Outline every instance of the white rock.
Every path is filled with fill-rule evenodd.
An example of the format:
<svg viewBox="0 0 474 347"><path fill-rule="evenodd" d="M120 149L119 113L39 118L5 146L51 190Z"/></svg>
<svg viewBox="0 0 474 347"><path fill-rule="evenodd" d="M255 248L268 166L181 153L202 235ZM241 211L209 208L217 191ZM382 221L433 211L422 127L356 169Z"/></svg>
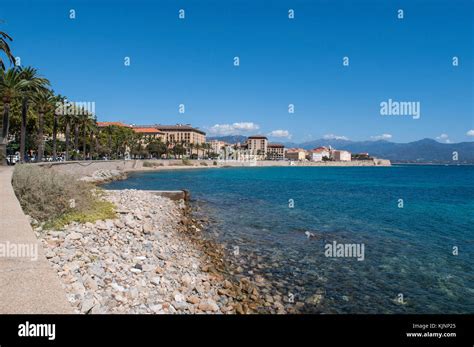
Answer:
<svg viewBox="0 0 474 347"><path fill-rule="evenodd" d="M184 302L185 302L185 298L183 294L179 293L178 293L174 295L174 300L179 303Z"/></svg>
<svg viewBox="0 0 474 347"><path fill-rule="evenodd" d="M95 304L93 299L86 299L82 302L81 311L82 313L86 313L94 307L94 303Z"/></svg>
<svg viewBox="0 0 474 347"><path fill-rule="evenodd" d="M158 286L160 284L161 280L161 278L159 277L153 277L150 282L155 285Z"/></svg>
<svg viewBox="0 0 474 347"><path fill-rule="evenodd" d="M81 234L77 232L72 232L70 233L66 236L66 240L78 240L82 238L82 234Z"/></svg>

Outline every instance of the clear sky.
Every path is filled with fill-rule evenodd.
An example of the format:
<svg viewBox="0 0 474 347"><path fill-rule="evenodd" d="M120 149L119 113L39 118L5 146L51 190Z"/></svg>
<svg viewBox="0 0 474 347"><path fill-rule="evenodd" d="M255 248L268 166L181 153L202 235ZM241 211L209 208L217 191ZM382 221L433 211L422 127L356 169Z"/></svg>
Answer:
<svg viewBox="0 0 474 347"><path fill-rule="evenodd" d="M13 36L12 50L24 66L32 65L51 80L54 90L74 101L94 101L99 121L120 121L139 124L163 124L190 123L212 134L271 134L271 140L300 142L318 138L339 136L355 140L385 138L395 142L406 142L428 137L447 142L473 141L474 117L474 76L473 72L474 46L474 2L469 0L423 1L265 1L261 0L209 1L172 0L168 1L41 1L0 1L0 29ZM380 103L387 100L420 102L421 117L417 120L410 116L381 116ZM185 9L185 20L177 18L179 9ZM295 19L288 19L288 9L294 9ZM459 66L452 66L453 56L459 57ZM295 114L288 113L288 104L294 104ZM398 19L398 9L404 9L404 19ZM179 104L185 104L185 114L179 114ZM240 58L240 67L233 66L236 55ZM349 66L343 66L343 56L349 57ZM70 19L70 9L75 9L75 19ZM130 67L124 64L125 57L130 57Z"/></svg>

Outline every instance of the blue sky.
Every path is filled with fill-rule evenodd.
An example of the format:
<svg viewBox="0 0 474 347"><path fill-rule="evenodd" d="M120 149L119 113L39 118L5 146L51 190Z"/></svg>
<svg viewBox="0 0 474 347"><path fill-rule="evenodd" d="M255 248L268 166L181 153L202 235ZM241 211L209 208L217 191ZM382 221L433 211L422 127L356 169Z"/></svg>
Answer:
<svg viewBox="0 0 474 347"><path fill-rule="evenodd" d="M190 123L213 135L237 133L247 135L255 133L272 134L272 140L301 142L324 137L343 137L353 140L388 139L395 142L406 142L428 137L447 142L473 141L474 137L466 135L474 128L473 52L474 48L474 6L472 1L264 1L260 0L230 1L50 1L1 1L0 17L4 22L0 28L13 36L12 50L24 66L32 65L51 80L54 90L74 101L94 101L99 121L120 121L139 124L160 124ZM420 102L421 116L418 120L408 116L380 116L380 102L389 100ZM452 66L452 56L459 56L459 67ZM295 19L288 19L288 9L295 9ZM404 9L404 19L397 19L397 9ZM185 20L178 19L179 9L185 9ZM131 57L131 66L124 66L124 57ZM76 19L69 19L70 9L76 10ZM349 57L349 66L342 66L343 56ZM294 104L295 114L288 113L288 104ZM233 66L235 56L240 57L240 67ZM185 104L185 114L180 114L177 107Z"/></svg>

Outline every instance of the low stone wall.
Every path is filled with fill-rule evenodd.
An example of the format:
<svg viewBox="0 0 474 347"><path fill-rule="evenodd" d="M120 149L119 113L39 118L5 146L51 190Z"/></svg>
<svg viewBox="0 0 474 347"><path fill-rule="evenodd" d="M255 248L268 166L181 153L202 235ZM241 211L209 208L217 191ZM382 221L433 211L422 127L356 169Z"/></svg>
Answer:
<svg viewBox="0 0 474 347"><path fill-rule="evenodd" d="M36 164L56 171L73 175L77 177L91 176L96 172L100 170L114 170L122 172L145 170L151 170L163 168L186 168L199 167L203 168L208 167L245 167L292 166L385 166L391 166L390 160L380 159L373 160L342 162L311 162L269 161L269 160L249 162L234 161L192 160L188 161L190 165L184 165L182 160L121 160L99 161L77 161L50 163L44 163ZM215 161L217 165L213 165Z"/></svg>
<svg viewBox="0 0 474 347"><path fill-rule="evenodd" d="M389 160L381 159L375 159L373 160L345 161L329 161L325 162L295 161L292 162L288 161L257 161L255 166L261 167L270 166L294 166L317 167L337 167L342 166L347 167L358 166L390 166L391 164Z"/></svg>
<svg viewBox="0 0 474 347"><path fill-rule="evenodd" d="M79 177L90 176L95 172L101 170L109 170L126 171L134 169L143 165L142 161L128 160L113 160L109 161L71 161L67 162L47 163L42 163L36 164L45 168L72 175Z"/></svg>

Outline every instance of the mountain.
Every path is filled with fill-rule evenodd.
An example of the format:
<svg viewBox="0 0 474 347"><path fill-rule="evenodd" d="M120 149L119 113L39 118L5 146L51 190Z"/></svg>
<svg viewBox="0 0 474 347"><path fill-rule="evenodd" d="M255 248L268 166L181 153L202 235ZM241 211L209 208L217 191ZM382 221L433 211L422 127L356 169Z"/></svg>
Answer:
<svg viewBox="0 0 474 347"><path fill-rule="evenodd" d="M244 143L247 139L247 137L242 135L227 135L229 136L225 136L207 137L207 140L211 141L212 140L214 140L223 141L230 144L234 144L240 142L240 143Z"/></svg>
<svg viewBox="0 0 474 347"><path fill-rule="evenodd" d="M287 148L294 148L298 147L306 149L311 149L322 146L330 146L336 149L346 150L352 153L361 153L368 152L371 156L390 160L394 162L431 163L474 163L474 142L464 142L452 144L441 143L429 138L426 138L421 140L407 143L395 143L383 140L375 141L358 141L327 139L322 139L299 143L287 142L282 144ZM247 137L240 135L232 135L234 136L211 137L208 139L218 139L229 143L244 142ZM458 155L458 160L454 162L453 157L455 151Z"/></svg>
<svg viewBox="0 0 474 347"><path fill-rule="evenodd" d="M354 153L368 152L371 156L388 159L394 162L417 162L450 163L457 162L452 160L455 151L458 155L458 163L474 163L474 142L464 142L453 144L447 144L438 142L432 139L425 138L421 140L408 143L395 143L382 140L376 141L360 141L360 142L344 140L327 140L323 139L302 143L299 146L305 149L310 149L321 146L331 146L337 149L347 150Z"/></svg>

